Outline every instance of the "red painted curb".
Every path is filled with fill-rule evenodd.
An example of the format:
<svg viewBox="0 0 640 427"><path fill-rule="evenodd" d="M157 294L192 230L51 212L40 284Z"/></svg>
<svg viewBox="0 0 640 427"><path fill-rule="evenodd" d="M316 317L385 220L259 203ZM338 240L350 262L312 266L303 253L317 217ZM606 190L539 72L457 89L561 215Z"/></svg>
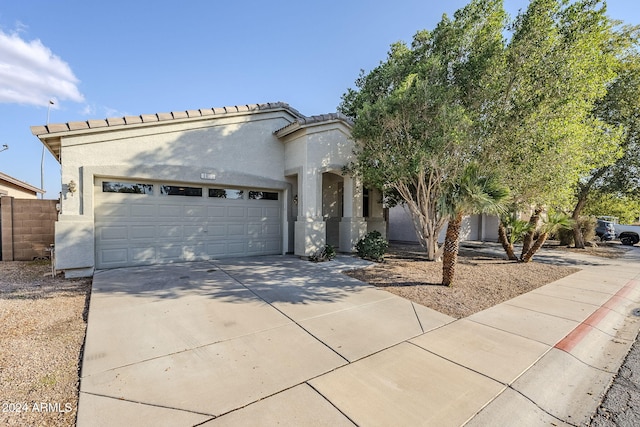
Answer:
<svg viewBox="0 0 640 427"><path fill-rule="evenodd" d="M631 280L599 308L553 347L568 352L569 352L595 327L614 309L621 304L621 303L630 292L637 287L639 282L635 280Z"/></svg>

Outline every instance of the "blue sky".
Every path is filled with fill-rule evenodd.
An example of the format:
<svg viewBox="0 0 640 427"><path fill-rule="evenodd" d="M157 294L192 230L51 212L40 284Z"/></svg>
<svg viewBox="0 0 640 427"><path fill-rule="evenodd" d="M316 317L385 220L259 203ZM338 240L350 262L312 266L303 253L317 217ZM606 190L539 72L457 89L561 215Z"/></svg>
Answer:
<svg viewBox="0 0 640 427"><path fill-rule="evenodd" d="M10 149L0 152L0 171L40 188L41 144L30 132L30 126L46 124L49 98L55 101L49 112L52 123L256 103L284 101L307 116L335 111L341 96L353 84L361 69L370 70L383 60L390 45L400 40L409 42L417 30L433 28L445 13L451 15L468 0L397 0L393 1L331 0L312 2L276 0L216 1L196 0L189 2L111 0L107 2L27 0L6 2L0 6L0 150L5 143ZM631 24L640 24L640 3L635 0L608 0L609 16ZM57 199L60 189L60 166L47 151L45 159L45 198ZM505 0L505 8L512 15L528 4L528 0Z"/></svg>

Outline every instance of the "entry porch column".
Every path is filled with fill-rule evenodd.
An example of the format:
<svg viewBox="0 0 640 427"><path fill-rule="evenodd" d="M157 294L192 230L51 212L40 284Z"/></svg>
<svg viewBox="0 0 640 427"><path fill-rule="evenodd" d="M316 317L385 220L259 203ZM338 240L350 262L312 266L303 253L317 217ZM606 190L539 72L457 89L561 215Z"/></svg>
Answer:
<svg viewBox="0 0 640 427"><path fill-rule="evenodd" d="M298 180L298 213L294 228L294 253L299 256L308 257L324 247L326 243L326 225L322 216L322 173L316 168L305 168Z"/></svg>
<svg viewBox="0 0 640 427"><path fill-rule="evenodd" d="M363 216L363 190L362 185L359 179L348 176L344 176L343 193L344 197L343 208L343 216L339 226L340 234L340 252L355 252L357 242L367 233L367 224Z"/></svg>

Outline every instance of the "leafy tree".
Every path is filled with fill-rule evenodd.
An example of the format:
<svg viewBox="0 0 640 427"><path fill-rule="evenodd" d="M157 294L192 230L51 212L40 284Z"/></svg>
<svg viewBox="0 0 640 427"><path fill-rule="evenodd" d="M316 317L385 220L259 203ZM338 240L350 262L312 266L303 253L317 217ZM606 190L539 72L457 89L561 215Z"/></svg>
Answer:
<svg viewBox="0 0 640 427"><path fill-rule="evenodd" d="M452 21L446 15L432 32L422 31L416 34L410 47L402 43L393 44L386 60L368 74L362 73L356 82L357 89L348 89L338 110L355 119L352 134L356 142L357 159L354 170L361 175L366 183L396 194L408 206L420 243L426 248L428 259L435 260L439 257L438 236L447 219L439 208L439 202L447 185L456 181L467 164L480 153L483 131L480 118L487 112L487 100L495 97L492 73L503 65L504 40L502 34L506 17L500 0L474 0L466 7L456 12Z"/></svg>
<svg viewBox="0 0 640 427"><path fill-rule="evenodd" d="M640 214L640 197L631 195L626 195L618 193L614 193L598 189L590 193L586 203L584 213L590 215L597 217L602 216L613 216L618 218L618 222L624 224L631 224L639 222Z"/></svg>
<svg viewBox="0 0 640 427"><path fill-rule="evenodd" d="M369 73L361 73L354 89L348 89L338 110L354 119L353 136L356 142L356 160L353 170L361 175L365 183L398 197L408 207L419 239L431 261L439 257L438 235L448 216L439 207L439 201L459 182L466 167L474 160L497 171L511 190L514 203L521 208L533 208L528 234L524 236L522 258L535 246L534 233L545 207L565 207L571 203L576 183L592 171L612 163L617 159L620 136L616 126L593 113L596 102L605 96L608 86L616 77L622 47L621 34L607 16L604 2L600 0L532 0L510 25L511 38L506 41L507 19L501 0L473 0L450 19L445 15L433 31L421 31L414 36L411 46L401 43L392 44L386 60Z"/></svg>
<svg viewBox="0 0 640 427"><path fill-rule="evenodd" d="M487 150L498 156L497 161L504 165L505 178L514 196L514 202L522 209L532 208L530 232L523 238L522 259L534 245L534 234L545 206L559 207L568 205L573 195L574 183L595 168L610 164L616 159L619 134L601 119L592 114L595 103L605 95L607 84L614 80L618 59L617 34L602 2L597 0L584 0L570 3L558 0L532 0L527 9L517 17L512 26L513 36L507 48L505 73L502 77L503 103L497 108L492 120L493 142L500 149Z"/></svg>
<svg viewBox="0 0 640 427"><path fill-rule="evenodd" d="M614 215L615 211L627 220L631 218L637 219L637 215L625 212L635 204L637 209L637 198L640 194L640 58L634 50L621 63L619 74L609 87L606 96L596 104L594 114L615 130L619 130L624 132L617 152L621 154L614 163L604 165L594 170L587 176L578 182L576 193L576 200L572 216L576 220L584 212L600 212L596 215ZM625 27L620 44L629 48L636 44L638 27ZM574 232L575 247L584 248L584 239L579 229L575 227ZM608 203L611 213L604 210L605 202ZM593 202L595 206L587 206ZM615 200L610 199L615 194Z"/></svg>
<svg viewBox="0 0 640 427"><path fill-rule="evenodd" d="M445 241L443 247L443 275L442 284L450 287L453 283L459 248L460 229L464 216L476 213L500 213L503 209L502 203L507 197L509 193L508 189L498 181L497 177L493 175L482 175L477 164L469 164L458 181L454 183L449 183L441 199L440 205L441 209L449 219L447 227Z"/></svg>

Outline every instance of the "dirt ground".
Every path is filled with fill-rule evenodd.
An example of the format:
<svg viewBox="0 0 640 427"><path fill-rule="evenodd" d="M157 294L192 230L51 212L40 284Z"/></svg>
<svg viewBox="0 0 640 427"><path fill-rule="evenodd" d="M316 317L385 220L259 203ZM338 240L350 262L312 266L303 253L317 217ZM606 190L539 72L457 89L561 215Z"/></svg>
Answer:
<svg viewBox="0 0 640 427"><path fill-rule="evenodd" d="M545 264L533 261L529 263L519 263L505 260L505 254L495 250L487 251L480 248L461 247L453 286L447 287L441 285L442 273L442 263L427 261L424 251L417 245L392 245L383 263L364 269L349 271L347 275L382 288L393 293L456 318L465 317L510 299L578 271L573 267ZM595 256L618 257L626 251L618 246L587 247L586 252Z"/></svg>
<svg viewBox="0 0 640 427"><path fill-rule="evenodd" d="M86 330L86 318L91 279L66 280L60 276L52 278L49 262L6 262L0 262L0 425L17 426L75 426L78 394L79 360Z"/></svg>

